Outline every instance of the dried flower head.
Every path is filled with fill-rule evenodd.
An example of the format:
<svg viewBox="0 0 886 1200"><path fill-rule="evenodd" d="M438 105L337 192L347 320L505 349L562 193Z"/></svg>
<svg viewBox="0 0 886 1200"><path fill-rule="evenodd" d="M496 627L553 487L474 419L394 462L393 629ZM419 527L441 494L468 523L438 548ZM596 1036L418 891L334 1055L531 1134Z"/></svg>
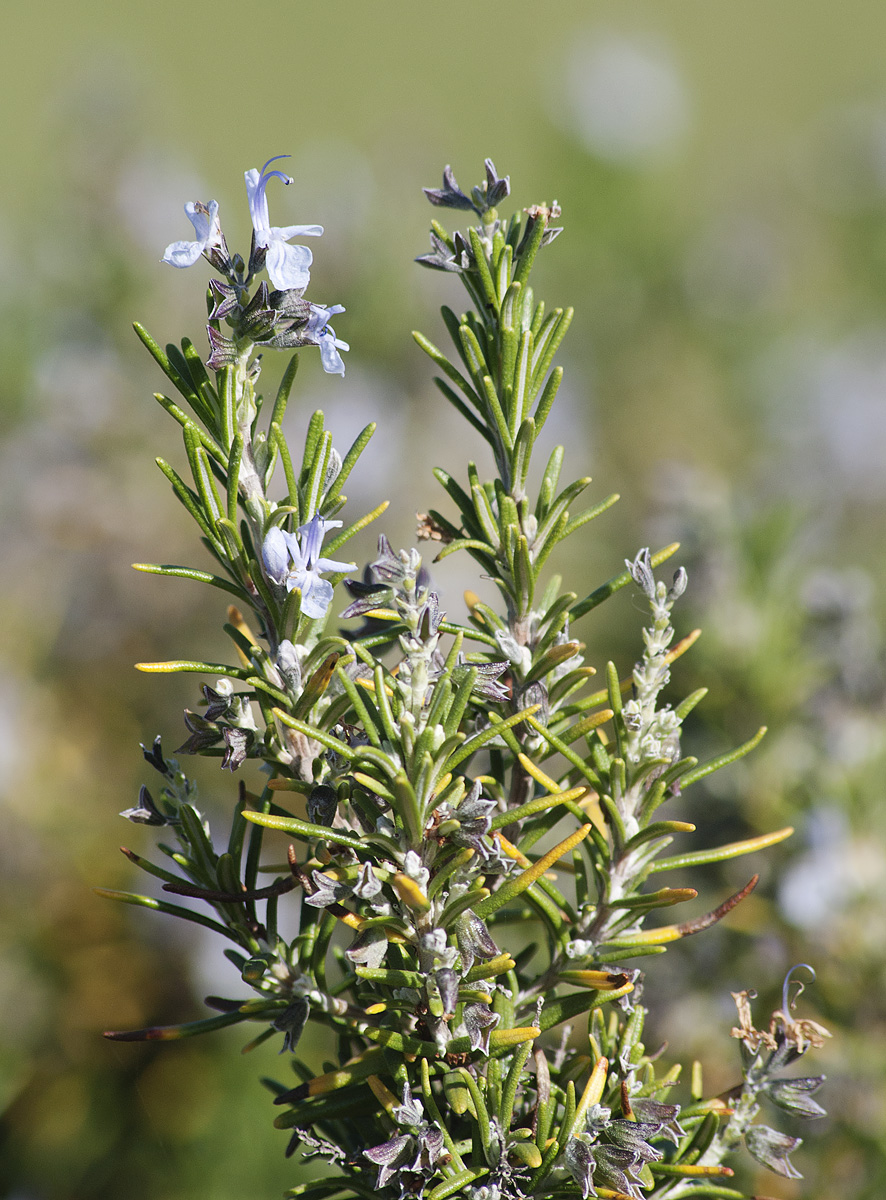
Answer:
<svg viewBox="0 0 886 1200"><path fill-rule="evenodd" d="M800 1057L809 1046L820 1048L831 1035L829 1031L818 1023L808 1018L794 1019L791 1014L804 987L800 980L792 980L793 973L802 967L806 968L815 979L815 973L812 967L804 963L792 967L785 977L782 996L782 1007L772 1013L768 1033L757 1029L753 1025L750 1002L757 997L754 990L746 990L732 994L738 1010L739 1026L730 1031L732 1036L741 1040L753 1056L763 1047L774 1052L783 1048L789 1048L794 1052L792 1057ZM794 998L790 998L790 986L793 981L799 986Z"/></svg>

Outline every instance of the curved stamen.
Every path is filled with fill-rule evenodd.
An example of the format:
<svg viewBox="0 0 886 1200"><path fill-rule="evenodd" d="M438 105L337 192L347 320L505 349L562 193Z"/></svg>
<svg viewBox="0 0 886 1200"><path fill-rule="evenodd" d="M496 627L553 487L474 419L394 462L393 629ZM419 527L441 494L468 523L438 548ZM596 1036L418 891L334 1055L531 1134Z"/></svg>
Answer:
<svg viewBox="0 0 886 1200"><path fill-rule="evenodd" d="M805 968L810 974L813 981L816 977L816 972L810 964L800 963L792 967L786 974L783 985L782 1004L782 1013L786 1023L792 1023L790 1013L796 1006L797 1001L805 988L805 984L799 980L792 980L793 973L801 968ZM790 983L794 981L797 985L797 990L792 1001L790 995Z"/></svg>
<svg viewBox="0 0 886 1200"><path fill-rule="evenodd" d="M266 180L272 177L277 177L287 186L294 181L291 177L276 169L270 172L267 170L271 163L284 159L290 158L292 155L285 154L272 157L266 161L261 171L260 176L261 180Z"/></svg>

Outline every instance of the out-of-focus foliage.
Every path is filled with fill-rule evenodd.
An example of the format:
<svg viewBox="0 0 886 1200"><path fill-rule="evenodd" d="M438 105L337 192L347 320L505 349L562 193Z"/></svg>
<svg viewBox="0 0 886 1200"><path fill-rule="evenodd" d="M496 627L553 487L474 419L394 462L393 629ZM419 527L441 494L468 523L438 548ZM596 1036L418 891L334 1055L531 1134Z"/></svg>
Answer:
<svg viewBox="0 0 886 1200"><path fill-rule="evenodd" d="M0 740L3 834L0 850L0 1194L22 1200L273 1196L292 1182L251 1061L237 1059L238 1038L157 1050L101 1042L102 1027L174 1022L198 1015L218 964L170 927L100 904L90 886L129 883L127 863L107 856L117 812L132 803L142 767L137 741L184 738L167 716L186 703L185 685L138 682L129 665L201 643L185 586L136 577L127 564L172 554L183 524L149 459L165 450L165 415L150 408L154 380L128 324L136 315L163 338L179 331L190 288L156 265L164 244L181 233L180 194L204 192L199 171L241 187L238 163L291 149L297 182L290 220L326 223L323 290L348 304L349 374L325 412L341 443L372 418L381 426L368 460L402 512L434 503L430 474L454 428L407 333L437 306L437 284L410 264L426 248L419 186L436 184L439 160L473 164L489 151L540 192L554 187L569 221L569 245L545 291L577 306L557 439L570 446L570 465L626 499L595 531L587 584L619 566L627 548L680 539L703 637L677 674L681 691L718 681L699 713L699 750L714 751L767 722L768 741L707 791L726 840L791 822L798 836L770 857L761 887L734 920L663 959L661 1029L675 1057L696 1053L727 1089L736 1079L710 1055L735 1017L728 991L776 980L799 958L816 964L821 1015L837 1034L819 1059L828 1077L828 1128L804 1128L802 1192L759 1180L769 1195L880 1197L886 1187L883 1157L886 827L880 795L886 746L881 540L886 481L886 84L861 42L886 44L886 19L861 3L823 17L824 6L742 7L742 29L721 37L709 6L640 5L596 23L579 4L548 12L536 43L536 10L493 5L480 22L464 4L368 19L349 1L335 15L301 14L273 35L292 50L274 66L275 100L259 122L240 85L201 99L205 78L181 52L181 19L161 8L153 32L127 17L82 51L91 79L58 70L37 125L23 115L26 195L0 199L6 286L0 299L0 492L4 594ZM60 48L92 14L44 5L49 33L13 18L9 76L66 60ZM211 54L248 36L252 18L238 7L214 9ZM667 1008L667 971L694 980L693 1001ZM452 569L436 580L454 613L461 581ZM163 108L163 86L180 99L191 69L189 106ZM615 611L598 625L608 652L617 634ZM745 882L723 865L711 891ZM757 81L777 73L780 88L745 86L745 66ZM387 530L395 545L413 540L407 524ZM357 474L352 500L378 492ZM494 63L483 42L496 13ZM303 391L294 431L313 408Z"/></svg>

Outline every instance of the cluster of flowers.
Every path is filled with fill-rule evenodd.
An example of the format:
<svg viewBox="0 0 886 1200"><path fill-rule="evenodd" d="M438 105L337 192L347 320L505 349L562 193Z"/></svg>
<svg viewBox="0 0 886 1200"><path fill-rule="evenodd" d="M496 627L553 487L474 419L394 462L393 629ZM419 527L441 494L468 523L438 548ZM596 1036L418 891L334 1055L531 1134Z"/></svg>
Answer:
<svg viewBox="0 0 886 1200"><path fill-rule="evenodd" d="M268 160L260 171L253 168L244 173L253 228L252 247L246 277L241 258L229 254L218 216L219 202L188 202L183 209L196 230L196 240L170 243L161 260L179 269L193 266L202 255L227 278L227 284L214 280L212 286L221 297L210 319L230 317L237 306L250 312L252 333L259 332L256 319L269 303L274 316L270 322L271 337L253 337L253 341L267 342L280 349L315 344L320 350L322 364L326 373L344 375L344 364L339 351L350 349L347 343L338 339L328 323L331 317L346 310L340 305L327 306L302 300L309 281L313 254L307 246L289 244L294 238L322 236L322 225L271 226L266 191L270 179L277 178L289 186L293 178L271 167L272 163L288 156L282 155ZM257 271L264 267L275 289L273 293L260 292L260 304L243 305L242 298ZM230 339L221 339L210 325L210 337L217 366L223 365Z"/></svg>

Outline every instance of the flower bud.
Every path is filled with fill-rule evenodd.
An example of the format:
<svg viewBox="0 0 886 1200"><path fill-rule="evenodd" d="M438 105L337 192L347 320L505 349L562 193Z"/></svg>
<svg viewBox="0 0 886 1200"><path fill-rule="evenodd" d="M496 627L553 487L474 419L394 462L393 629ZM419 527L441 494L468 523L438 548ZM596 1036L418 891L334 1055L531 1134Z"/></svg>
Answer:
<svg viewBox="0 0 886 1200"><path fill-rule="evenodd" d="M811 1098L811 1093L815 1092L825 1080L824 1075L817 1077L811 1077L773 1080L766 1085L765 1092L773 1103L792 1115L808 1119L827 1116L825 1109Z"/></svg>
<svg viewBox="0 0 886 1200"><path fill-rule="evenodd" d="M752 1156L772 1171L785 1177L794 1179L803 1177L790 1162L788 1156L801 1144L802 1139L788 1136L766 1126L754 1125L745 1133L745 1144Z"/></svg>
<svg viewBox="0 0 886 1200"><path fill-rule="evenodd" d="M328 827L332 825L337 809L337 794L334 788L324 784L318 784L311 791L307 805L308 820L314 824Z"/></svg>

